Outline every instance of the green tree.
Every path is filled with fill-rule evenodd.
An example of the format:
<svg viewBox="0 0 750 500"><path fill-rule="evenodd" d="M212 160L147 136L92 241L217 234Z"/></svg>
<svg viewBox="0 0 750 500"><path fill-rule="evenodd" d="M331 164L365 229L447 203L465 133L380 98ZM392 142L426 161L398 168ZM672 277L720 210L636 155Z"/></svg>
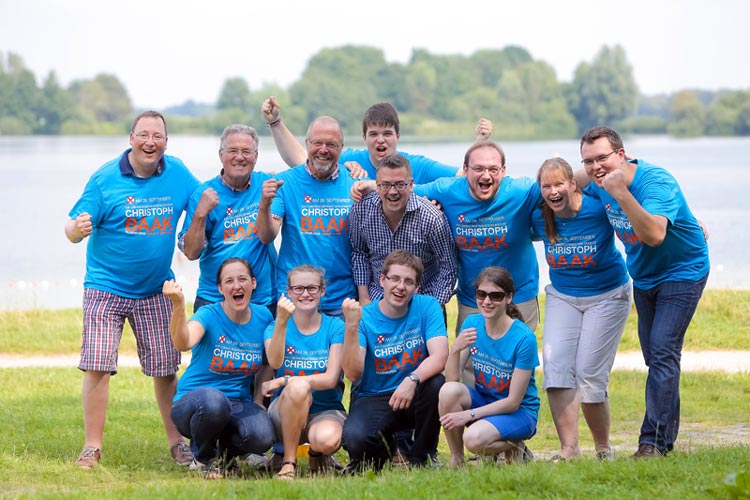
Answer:
<svg viewBox="0 0 750 500"><path fill-rule="evenodd" d="M249 111L250 105L250 89L244 78L238 77L233 77L225 80L219 95L216 106L218 110L237 109L245 112Z"/></svg>
<svg viewBox="0 0 750 500"><path fill-rule="evenodd" d="M670 104L670 113L671 119L667 126L668 132L673 135L683 137L704 135L705 129L705 108L696 92L688 90L683 90L673 95Z"/></svg>
<svg viewBox="0 0 750 500"><path fill-rule="evenodd" d="M32 133L38 126L39 122L37 112L40 108L42 98L41 93L37 86L36 79L33 73L25 67L23 60L19 55L9 52L5 60L0 52L0 117L2 121L0 128L0 134L25 134Z"/></svg>
<svg viewBox="0 0 750 500"><path fill-rule="evenodd" d="M484 86L494 88L499 82L504 72L514 69L520 65L529 62L533 60L531 56L526 49L516 46L507 46L501 50L491 49L481 49L474 52L470 57L470 61L477 69L479 73L479 83Z"/></svg>
<svg viewBox="0 0 750 500"><path fill-rule="evenodd" d="M73 101L68 91L59 85L55 72L51 71L45 80L42 89L42 101L39 110L39 125L36 131L43 134L59 134L62 128L63 122L73 116Z"/></svg>
<svg viewBox="0 0 750 500"><path fill-rule="evenodd" d="M75 107L75 115L74 122L93 124L95 122L105 122L109 123L126 122L132 113L132 102L124 86L113 74L99 74L92 80L80 80L72 82L69 88Z"/></svg>
<svg viewBox="0 0 750 500"><path fill-rule="evenodd" d="M575 118L581 131L598 124L607 124L612 125L629 116L634 112L639 92L633 76L633 70L626 57L624 49L618 45L611 49L604 45L591 63L582 63L577 67L572 84L568 87L567 100L569 109Z"/></svg>

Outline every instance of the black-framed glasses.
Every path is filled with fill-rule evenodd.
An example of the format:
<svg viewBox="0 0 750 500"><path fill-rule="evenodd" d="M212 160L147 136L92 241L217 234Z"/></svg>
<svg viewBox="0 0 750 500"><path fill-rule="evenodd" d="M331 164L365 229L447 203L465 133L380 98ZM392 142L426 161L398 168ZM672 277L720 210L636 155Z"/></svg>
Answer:
<svg viewBox="0 0 750 500"><path fill-rule="evenodd" d="M383 275L385 278L395 284L403 283L406 286L410 287L414 287L417 285L416 281L410 278L403 278L399 276L395 275Z"/></svg>
<svg viewBox="0 0 750 500"><path fill-rule="evenodd" d="M484 301L488 296L492 302L499 302L503 301L506 297L507 293L503 291L493 291L489 292L481 289L475 289L475 295L476 299L480 301Z"/></svg>
<svg viewBox="0 0 750 500"><path fill-rule="evenodd" d="M378 189L383 192L387 192L391 190L391 188L395 188L397 192L402 192L406 190L411 184L411 182L400 181L395 183L385 182L380 182L376 184Z"/></svg>
<svg viewBox="0 0 750 500"><path fill-rule="evenodd" d="M594 163L601 164L607 161L612 154L618 153L621 149L616 149L618 150L614 150L607 154L604 154L592 159L585 159L580 162L585 166L593 166Z"/></svg>
<svg viewBox="0 0 750 500"><path fill-rule="evenodd" d="M288 291L297 296L302 296L306 290L309 295L314 295L318 294L321 290L323 286L317 285L313 285L303 286L300 285L296 286L292 286L288 287Z"/></svg>

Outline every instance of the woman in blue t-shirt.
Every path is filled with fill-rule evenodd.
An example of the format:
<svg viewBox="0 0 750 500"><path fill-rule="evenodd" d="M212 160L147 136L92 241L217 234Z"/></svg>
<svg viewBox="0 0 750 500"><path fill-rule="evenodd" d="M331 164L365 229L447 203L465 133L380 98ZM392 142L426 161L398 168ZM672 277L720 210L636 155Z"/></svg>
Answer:
<svg viewBox="0 0 750 500"><path fill-rule="evenodd" d="M464 447L477 454L496 457L503 453L506 463L527 462L534 457L523 441L535 435L539 406L534 371L539 364L536 339L531 329L524 324L520 313L513 302L514 284L510 275L504 268L492 266L480 271L475 284L475 297L480 314L469 315L462 325L460 333L451 347L445 369L446 382L440 391L439 404L440 421L444 429L451 455L449 466L459 468L464 462ZM459 382L460 368L466 364L467 358L471 359L474 370L474 386L470 387Z"/></svg>
<svg viewBox="0 0 750 500"><path fill-rule="evenodd" d="M560 440L560 451L552 457L552 462L579 457L578 434L579 403L593 437L598 461L611 460L615 457L609 440L610 416L608 393L609 376L621 336L631 308L631 285L624 261L614 242L614 234L606 212L601 202L578 189L571 166L563 158L551 158L542 163L537 176L544 202L533 216L534 232L543 239L551 283L546 288L544 340L543 344L544 388L547 392L551 414Z"/></svg>
<svg viewBox="0 0 750 500"><path fill-rule="evenodd" d="M173 311L170 323L170 334L175 347L182 352L192 349L191 363L179 380L170 415L180 433L191 440L190 446L194 457L191 469L203 472L207 478L218 479L224 474L219 466L229 467L235 457L251 454L262 454L272 446L273 426L262 404L260 390L254 391L254 379L262 364L263 346L263 330L274 320L267 308L250 303L256 281L249 263L243 259L231 258L222 262L217 274L218 288L224 299L220 302L201 307L187 322L183 289L173 280L165 281L162 292L172 301Z"/></svg>
<svg viewBox="0 0 750 500"><path fill-rule="evenodd" d="M309 470L313 473L343 469L332 455L340 448L343 425L347 417L342 402L343 388L341 359L345 328L357 331L361 314L358 303L346 298L341 306L346 324L338 318L319 313L320 301L326 290L322 270L312 265L302 265L292 269L287 276L287 291L289 298L282 294L278 301L276 322L267 327L264 336L269 365L276 370L274 379L263 383L262 390L265 396L274 396L268 410L273 422L277 439L282 440L284 447L283 457L276 451L271 460L272 467L276 464L281 465L276 476L280 479L295 479L297 447L300 443L309 442Z"/></svg>

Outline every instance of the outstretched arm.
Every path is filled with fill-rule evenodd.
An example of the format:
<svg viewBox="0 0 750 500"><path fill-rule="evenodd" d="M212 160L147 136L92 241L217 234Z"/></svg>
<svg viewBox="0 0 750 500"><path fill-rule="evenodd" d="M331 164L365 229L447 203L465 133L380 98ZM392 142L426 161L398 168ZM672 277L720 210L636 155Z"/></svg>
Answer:
<svg viewBox="0 0 750 500"><path fill-rule="evenodd" d="M302 164L307 160L307 153L304 147L298 142L296 138L286 126L283 122L280 113L280 108L275 96L269 96L263 103L261 109L263 117L270 131L278 151L284 162L290 167Z"/></svg>

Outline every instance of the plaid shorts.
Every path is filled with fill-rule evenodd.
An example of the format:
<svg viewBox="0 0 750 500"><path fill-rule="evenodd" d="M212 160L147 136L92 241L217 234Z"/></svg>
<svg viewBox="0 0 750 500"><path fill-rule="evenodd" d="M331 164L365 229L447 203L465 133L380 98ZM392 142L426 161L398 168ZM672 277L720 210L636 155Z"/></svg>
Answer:
<svg viewBox="0 0 750 500"><path fill-rule="evenodd" d="M99 371L117 373L118 350L126 317L135 335L139 360L144 374L148 376L159 377L176 374L182 357L174 347L170 337L169 326L172 310L171 302L161 293L147 298L133 299L99 290L87 288L84 292L83 305L83 326L81 358L78 368L84 371Z"/></svg>

